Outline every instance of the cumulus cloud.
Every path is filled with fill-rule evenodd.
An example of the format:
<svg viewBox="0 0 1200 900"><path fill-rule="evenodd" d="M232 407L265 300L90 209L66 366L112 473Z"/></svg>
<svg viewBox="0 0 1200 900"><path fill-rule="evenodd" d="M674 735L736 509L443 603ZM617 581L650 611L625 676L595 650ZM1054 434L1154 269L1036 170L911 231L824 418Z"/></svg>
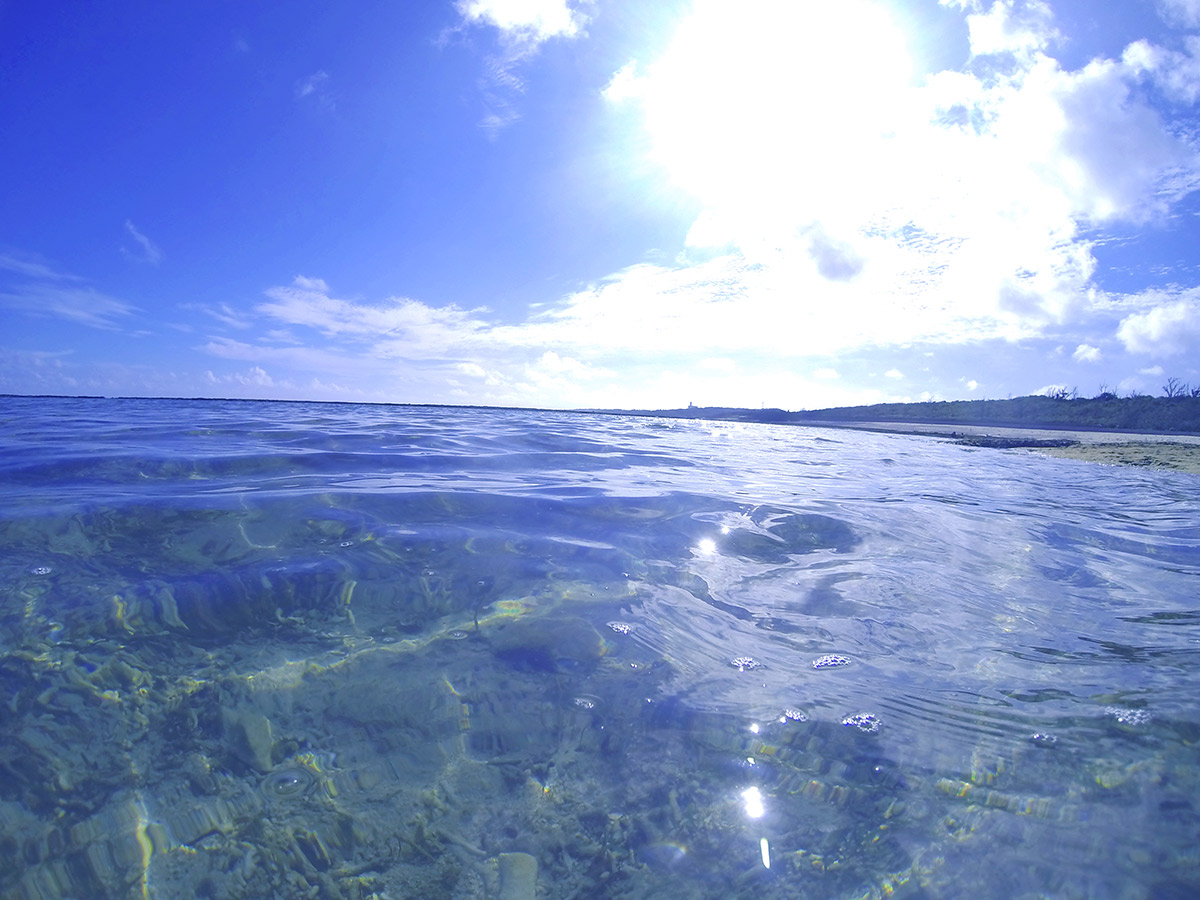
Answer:
<svg viewBox="0 0 1200 900"><path fill-rule="evenodd" d="M1050 397L1058 396L1060 397L1068 395L1072 389L1065 385L1056 383L1045 385L1034 391L1034 395Z"/></svg>
<svg viewBox="0 0 1200 900"><path fill-rule="evenodd" d="M904 51L904 36L877 4L855 0L810 22L815 5L758 1L734 13L717 4L702 4L659 61L625 66L611 79L605 96L638 103L654 156L676 183L700 200L701 210L687 237L690 246L735 250L748 262L834 281L859 282L858 304L874 308L873 298L907 295L902 305L946 311L946 320L974 321L962 334L1002 332L1013 339L1028 336L1080 313L1096 263L1085 230L1098 223L1154 219L1197 185L1200 165L1191 149L1134 88L1146 72L1122 61L1097 60L1077 71L1064 70L1047 52L1055 37L1048 7L1040 3L996 3L971 15L975 54L1007 54L1005 65L938 73L917 82ZM785 36L819 26L832 48L853 40L878 50L864 71L865 51L851 63L830 51L796 54ZM791 84L823 83L819 97L795 97ZM719 60L707 51L718 35L725 52Z"/></svg>
<svg viewBox="0 0 1200 900"><path fill-rule="evenodd" d="M1193 28L1200 27L1200 0L1159 0L1159 9L1164 19L1170 24Z"/></svg>
<svg viewBox="0 0 1200 900"><path fill-rule="evenodd" d="M977 56L1005 54L1027 60L1045 50L1058 36L1053 26L1053 15L1048 5L1038 0L998 0L985 12L978 12L967 17L971 53Z"/></svg>
<svg viewBox="0 0 1200 900"><path fill-rule="evenodd" d="M1101 349L1085 343L1078 345L1072 354L1072 358L1078 362L1083 362L1092 363L1100 361L1102 357Z"/></svg>
<svg viewBox="0 0 1200 900"><path fill-rule="evenodd" d="M326 293L328 293L329 288L326 282L320 278L307 277L302 275L298 275L293 279L292 286L304 290Z"/></svg>
<svg viewBox="0 0 1200 900"><path fill-rule="evenodd" d="M461 0L455 6L466 23L489 25L499 30L506 40L523 45L537 44L554 37L576 37L582 30L588 19L578 4L573 5L564 0Z"/></svg>
<svg viewBox="0 0 1200 900"><path fill-rule="evenodd" d="M832 238L820 228L815 228L810 236L809 253L816 264L817 271L824 278L835 281L848 281L858 275L863 269L864 261L849 243Z"/></svg>
<svg viewBox="0 0 1200 900"><path fill-rule="evenodd" d="M580 405L586 402L588 382L598 379L606 379L614 375L612 371L590 365L572 357L562 355L548 349L533 363L524 368L524 389L538 396L552 396L569 405Z"/></svg>
<svg viewBox="0 0 1200 900"><path fill-rule="evenodd" d="M1156 45L1147 40L1139 40L1129 45L1122 54L1122 61L1130 71L1147 77L1151 83L1160 88L1169 100L1186 105L1194 104L1200 96L1200 35L1188 35L1182 40L1183 49L1172 49Z"/></svg>
<svg viewBox="0 0 1200 900"><path fill-rule="evenodd" d="M627 63L617 70L602 91L602 96L607 100L614 103L619 103L638 98L641 93L641 83L639 79L637 60L633 60Z"/></svg>
<svg viewBox="0 0 1200 900"><path fill-rule="evenodd" d="M1146 311L1133 314L1123 319L1117 330L1117 335L1129 352L1157 356L1171 356L1189 352L1193 353L1200 352L1200 289L1192 289L1176 299L1164 300Z"/></svg>
<svg viewBox="0 0 1200 900"><path fill-rule="evenodd" d="M226 384L236 384L245 386L268 387L275 387L275 381L265 370L258 366L253 366L248 371L227 374L220 376L215 375L210 369L205 372L205 382L211 385Z"/></svg>
<svg viewBox="0 0 1200 900"><path fill-rule="evenodd" d="M612 375L610 371L589 365L569 356L562 356L551 350L546 350L536 363L536 369L542 373L555 376L568 375L574 378L581 378L588 379Z"/></svg>

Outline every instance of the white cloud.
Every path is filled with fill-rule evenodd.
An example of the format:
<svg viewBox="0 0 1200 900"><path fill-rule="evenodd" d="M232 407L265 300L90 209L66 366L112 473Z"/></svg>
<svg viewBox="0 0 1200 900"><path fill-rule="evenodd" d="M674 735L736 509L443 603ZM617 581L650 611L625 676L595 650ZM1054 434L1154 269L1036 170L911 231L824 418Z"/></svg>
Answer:
<svg viewBox="0 0 1200 900"><path fill-rule="evenodd" d="M70 287L49 283L39 283L19 286L10 290L0 292L0 305L30 315L53 317L91 327L109 330L114 329L137 308L132 305L88 287Z"/></svg>
<svg viewBox="0 0 1200 900"><path fill-rule="evenodd" d="M1200 289L1193 289L1172 300L1164 299L1146 311L1133 314L1123 319L1117 330L1117 335L1129 352L1157 356L1171 356L1183 353L1200 353ZM1149 296L1155 296L1158 292L1152 292Z"/></svg>
<svg viewBox="0 0 1200 900"><path fill-rule="evenodd" d="M454 368L460 373L467 376L475 378L487 378L487 372L483 367L476 363L472 362L462 362L455 364Z"/></svg>
<svg viewBox="0 0 1200 900"><path fill-rule="evenodd" d="M971 51L976 56L1009 54L1025 60L1045 50L1058 36L1052 24L1053 15L1048 5L1038 0L997 0L986 13L978 12L967 17L967 21Z"/></svg>
<svg viewBox="0 0 1200 900"><path fill-rule="evenodd" d="M565 296L541 303L525 321L503 324L485 310L430 305L403 296L380 302L338 298L323 280L304 276L270 291L254 311L279 329L255 342L213 338L208 351L271 369L308 366L343 383L372 371L388 386L447 385L469 397L484 383L494 401L557 397L573 404L621 395L715 402L735 390L773 402L784 387L831 402L870 402L824 370L779 381L804 356L832 362L843 351L916 343L1067 338L1072 324L1100 309L1122 321L1117 335L1132 352L1178 353L1197 344L1194 296L1125 297L1099 294L1092 283L1094 226L1167 221L1180 199L1200 185L1200 161L1162 97L1185 103L1200 93L1200 44L1181 37L1181 51L1140 42L1120 56L1066 69L1051 54L1058 38L1045 3L942 1L964 12L974 55L961 70L920 76L905 47L920 40L873 0L820 4L780 0L698 1L661 57L623 65L604 90L664 176L697 212L679 265L633 265ZM523 89L517 65L544 40L581 34L579 8L560 3L463 2L457 6L466 24L497 29L504 51L487 62L488 127L499 128L517 116L511 97ZM1100 350L1074 339L1063 349L1079 362L1099 362ZM796 35L821 35L798 48Z"/></svg>
<svg viewBox="0 0 1200 900"><path fill-rule="evenodd" d="M859 275L866 263L851 243L830 237L823 228L817 226L810 230L808 252L821 276L832 281L847 281Z"/></svg>
<svg viewBox="0 0 1200 900"><path fill-rule="evenodd" d="M54 281L82 281L76 276L58 271L37 257L8 253L0 253L0 270L11 271L23 276L41 280Z"/></svg>
<svg viewBox="0 0 1200 900"><path fill-rule="evenodd" d="M454 305L436 308L408 298L393 298L381 305L362 304L331 297L324 281L300 276L289 286L274 287L265 292L269 301L257 305L256 310L289 326L310 328L327 336L372 343L381 356L430 356L455 346L461 346L485 331L488 324Z"/></svg>
<svg viewBox="0 0 1200 900"><path fill-rule="evenodd" d="M329 288L326 282L320 278L307 277L302 275L297 275L293 280L293 286L305 290L328 293Z"/></svg>
<svg viewBox="0 0 1200 900"><path fill-rule="evenodd" d="M525 367L521 384L514 386L529 395L536 404L540 401L536 398L546 398L546 402L576 406L587 404L588 394L587 383L596 379L609 379L614 374L610 370L591 366L571 357L565 357L547 349L537 361Z"/></svg>
<svg viewBox="0 0 1200 900"><path fill-rule="evenodd" d="M969 69L915 79L905 47L908 36L878 4L863 0L827 5L752 0L736 7L700 0L660 59L623 66L608 84L606 97L635 104L654 162L701 206L686 241L705 262L673 273L636 266L567 301L563 319L601 324L598 334L613 334L627 303L635 303L655 322L654 339L703 335L708 327L739 348L745 339L777 353L787 341L798 353L825 340L834 347L915 340L1026 339L1086 317L1097 303L1091 280L1096 267L1089 230L1098 225L1165 220L1179 200L1200 185L1200 158L1143 89L1147 80L1188 97L1189 57L1098 59L1071 71L1048 55L1057 38L1048 5L1038 2L950 3L967 11L976 59ZM796 53L792 36L820 32L821 44ZM727 313L712 291L716 285L737 303L740 316ZM820 91L796 92L803 84L821 84Z"/></svg>
<svg viewBox="0 0 1200 900"><path fill-rule="evenodd" d="M630 61L623 66L615 73L602 91L602 96L611 102L619 103L640 97L642 93L642 83L638 74L638 65L636 61Z"/></svg>
<svg viewBox="0 0 1200 900"><path fill-rule="evenodd" d="M904 379L903 371L893 368L885 372L885 377L892 379Z"/></svg>
<svg viewBox="0 0 1200 900"><path fill-rule="evenodd" d="M453 306L437 308L402 298L373 304L344 300L310 288L317 279L274 288L252 311L260 330L250 337L211 336L199 348L214 357L244 362L273 374L272 396L283 395L314 378L355 388L363 398L458 402L485 402L556 406L682 406L690 399L733 405L748 396L772 406L839 404L887 399L882 393L839 387L832 369L804 378L793 375L796 358L818 345L805 336L805 321L826 314L820 304L783 323L774 300L749 303L752 319L745 322L745 307L734 301L745 293L730 293L728 259L711 266L678 270L644 266L581 292L517 325L499 324L483 310L465 311ZM764 331L778 336L767 353L761 345ZM713 327L730 332L734 342L722 342ZM722 346L720 356L703 353L705 346ZM793 290L790 281L763 290ZM827 334L821 336L820 353L828 355Z"/></svg>
<svg viewBox="0 0 1200 900"><path fill-rule="evenodd" d="M91 327L109 330L117 329L137 308L133 305L88 286L82 278L62 272L36 256L17 252L0 253L0 272L14 273L18 281L0 282L0 306L25 315L55 318Z"/></svg>
<svg viewBox="0 0 1200 900"><path fill-rule="evenodd" d="M1148 76L1151 82L1160 88L1168 99L1186 105L1194 104L1200 96L1200 35L1189 35L1183 38L1184 50L1175 50L1155 45L1146 40L1139 40L1129 45L1122 55L1122 61L1131 72Z"/></svg>
<svg viewBox="0 0 1200 900"><path fill-rule="evenodd" d="M253 323L252 318L243 311L238 310L227 303L221 303L216 305L196 304L181 304L184 309L195 309L202 312L225 325L236 329L243 330L250 328Z"/></svg>
<svg viewBox="0 0 1200 900"><path fill-rule="evenodd" d="M485 74L481 80L480 87L486 110L480 124L492 137L521 117L513 98L525 89L518 71L521 63L535 54L543 43L554 38L574 38L582 35L588 18L583 10L584 3L571 4L566 0L458 0L456 7L465 25L495 28L503 51L485 59Z"/></svg>
<svg viewBox="0 0 1200 900"><path fill-rule="evenodd" d="M237 373L231 376L230 379L240 384L261 387L269 387L274 386L275 382L265 370L258 366L254 366L244 373Z"/></svg>
<svg viewBox="0 0 1200 900"><path fill-rule="evenodd" d="M323 70L320 70L308 76L297 81L294 90L295 97L298 99L311 96L319 92L329 77L327 72Z"/></svg>
<svg viewBox="0 0 1200 900"><path fill-rule="evenodd" d="M1185 27L1200 27L1200 0L1159 0L1159 7L1164 19L1171 24L1181 25Z"/></svg>
<svg viewBox="0 0 1200 900"><path fill-rule="evenodd" d="M567 375L577 378L589 379L613 374L605 369L590 366L572 357L564 357L551 350L546 350L536 364L536 370L544 374L556 376Z"/></svg>
<svg viewBox="0 0 1200 900"><path fill-rule="evenodd" d="M698 360L698 367L703 370L730 375L734 374L738 369L737 361L728 357L706 357Z"/></svg>
<svg viewBox="0 0 1200 900"><path fill-rule="evenodd" d="M1072 389L1065 385L1056 383L1045 385L1033 392L1035 396L1044 396L1049 397L1058 395L1062 395L1069 392Z"/></svg>
<svg viewBox="0 0 1200 900"><path fill-rule="evenodd" d="M336 103L330 88L330 76L324 69L296 81L294 88L294 97L298 102L314 103L320 110L331 111L335 109Z"/></svg>
<svg viewBox="0 0 1200 900"><path fill-rule="evenodd" d="M1150 366L1139 370L1139 374L1142 375L1154 377L1160 377L1166 373L1161 365Z"/></svg>
<svg viewBox="0 0 1200 900"><path fill-rule="evenodd" d="M124 226L126 231L136 244L136 248L132 251L123 246L120 252L130 259L155 265L161 261L162 257L161 251L157 245L143 233L139 231L131 221L126 220Z"/></svg>
<svg viewBox="0 0 1200 900"><path fill-rule="evenodd" d="M813 377L822 380L834 380L840 377L839 373L835 369L826 367L815 370L812 372Z"/></svg>
<svg viewBox="0 0 1200 900"><path fill-rule="evenodd" d="M579 4L572 5L564 0L459 0L456 7L466 23L489 25L498 29L507 39L521 43L539 43L554 37L576 37L588 21Z"/></svg>
<svg viewBox="0 0 1200 900"><path fill-rule="evenodd" d="M289 379L281 379L273 377L261 366L255 365L246 369L217 374L210 370L206 370L203 377L204 384L209 388L209 392L228 397L261 397L265 395L281 399L305 397L306 392ZM322 394L336 392L339 387L314 379L313 384L321 389Z"/></svg>

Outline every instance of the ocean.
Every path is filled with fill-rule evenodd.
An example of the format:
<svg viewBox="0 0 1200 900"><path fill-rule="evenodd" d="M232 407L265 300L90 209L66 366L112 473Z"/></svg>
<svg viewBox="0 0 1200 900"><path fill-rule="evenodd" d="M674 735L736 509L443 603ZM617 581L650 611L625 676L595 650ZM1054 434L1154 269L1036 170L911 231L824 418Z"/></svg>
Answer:
<svg viewBox="0 0 1200 900"><path fill-rule="evenodd" d="M1081 898L1175 900L1200 895L1200 481L1193 475L1104 466L918 437L809 428L536 411L340 404L0 397L0 896L7 898L495 898L522 900L693 898Z"/></svg>

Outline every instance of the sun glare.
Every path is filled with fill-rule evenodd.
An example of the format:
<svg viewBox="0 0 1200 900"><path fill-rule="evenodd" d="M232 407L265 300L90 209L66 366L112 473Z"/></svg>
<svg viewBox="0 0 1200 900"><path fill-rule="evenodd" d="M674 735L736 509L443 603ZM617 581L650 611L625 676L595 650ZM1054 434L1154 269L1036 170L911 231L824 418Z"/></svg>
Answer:
<svg viewBox="0 0 1200 900"><path fill-rule="evenodd" d="M898 95L909 83L913 73L903 34L884 8L866 0L842 0L832 3L797 0L757 0L739 4L702 0L677 31L663 56L646 70L641 91L653 154L675 182L709 206L742 216L770 216L772 206L802 204L823 210L839 194L844 194L855 171L870 166L898 115Z"/></svg>

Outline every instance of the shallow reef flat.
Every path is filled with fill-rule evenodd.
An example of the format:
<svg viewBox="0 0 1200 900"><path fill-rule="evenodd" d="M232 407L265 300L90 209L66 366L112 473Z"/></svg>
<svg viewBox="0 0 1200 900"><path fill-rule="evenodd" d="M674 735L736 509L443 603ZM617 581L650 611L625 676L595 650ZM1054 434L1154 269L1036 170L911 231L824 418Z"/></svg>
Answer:
<svg viewBox="0 0 1200 900"><path fill-rule="evenodd" d="M1158 469L1164 469L1200 475L1200 445L1173 441L1158 440L1154 441L1131 441L1119 443L1076 443L1066 447L1046 448L1042 451L1052 456L1111 465L1130 465Z"/></svg>
<svg viewBox="0 0 1200 900"><path fill-rule="evenodd" d="M1001 450L1016 449L1034 451L1056 457L1110 465L1125 465L1200 474L1200 436L1187 434L1146 434L1092 431L1073 431L1045 429L883 422L822 422L821 427L883 432L949 439L965 446Z"/></svg>

